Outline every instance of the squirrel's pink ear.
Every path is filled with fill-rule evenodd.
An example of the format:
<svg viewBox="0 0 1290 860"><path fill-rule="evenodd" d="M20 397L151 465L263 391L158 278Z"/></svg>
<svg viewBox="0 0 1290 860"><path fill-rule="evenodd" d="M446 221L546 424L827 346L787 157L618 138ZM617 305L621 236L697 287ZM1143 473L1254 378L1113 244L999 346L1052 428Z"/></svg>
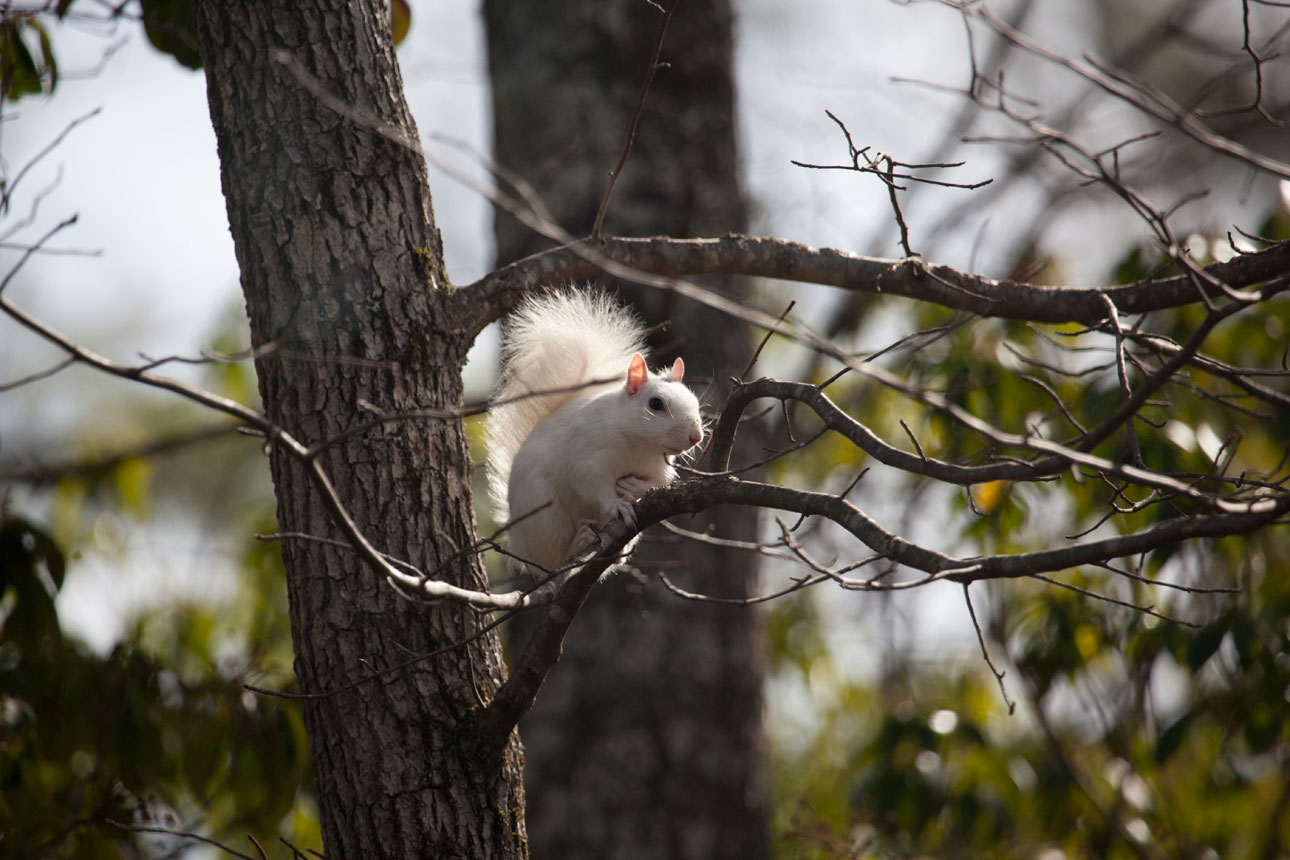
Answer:
<svg viewBox="0 0 1290 860"><path fill-rule="evenodd" d="M678 357L673 363L669 377L673 381L681 381L684 373L684 363L682 359Z"/></svg>
<svg viewBox="0 0 1290 860"><path fill-rule="evenodd" d="M638 392L648 379L648 370L644 358L639 352L632 356L630 361L627 378L627 395L634 395Z"/></svg>

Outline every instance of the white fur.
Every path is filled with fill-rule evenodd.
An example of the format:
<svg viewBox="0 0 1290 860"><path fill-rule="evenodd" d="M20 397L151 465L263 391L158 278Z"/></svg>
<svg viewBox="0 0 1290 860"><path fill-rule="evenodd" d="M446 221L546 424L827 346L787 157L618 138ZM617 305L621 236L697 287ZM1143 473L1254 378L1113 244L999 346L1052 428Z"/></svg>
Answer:
<svg viewBox="0 0 1290 860"><path fill-rule="evenodd" d="M520 519L508 532L510 552L540 568L555 569L578 547L571 545L582 527L603 524L617 513L634 522L633 498L649 488L666 485L676 476L669 457L694 447L702 434L698 400L687 387L667 374L649 374L635 393L630 390L627 372L634 352L643 352L644 329L634 316L605 295L569 290L532 297L517 309L506 332L502 378L488 421L490 488L499 520ZM532 392L575 386L597 379L613 380L580 390L502 402ZM662 411L649 409L651 398L662 400Z"/></svg>

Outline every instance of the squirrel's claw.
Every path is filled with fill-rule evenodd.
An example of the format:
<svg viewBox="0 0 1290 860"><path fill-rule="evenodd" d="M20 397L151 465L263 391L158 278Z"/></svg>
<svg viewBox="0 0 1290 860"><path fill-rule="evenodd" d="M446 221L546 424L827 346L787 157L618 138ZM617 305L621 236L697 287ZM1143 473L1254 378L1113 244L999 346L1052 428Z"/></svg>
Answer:
<svg viewBox="0 0 1290 860"><path fill-rule="evenodd" d="M633 474L629 474L619 478L614 485L615 491L620 495L612 509L611 516L616 515L622 518L626 523L635 528L638 522L635 509L636 500L645 492L658 485L650 480Z"/></svg>
<svg viewBox="0 0 1290 860"><path fill-rule="evenodd" d="M619 497L613 506L611 516L616 515L633 528L637 527L637 517L635 509L635 500L631 495L627 494Z"/></svg>

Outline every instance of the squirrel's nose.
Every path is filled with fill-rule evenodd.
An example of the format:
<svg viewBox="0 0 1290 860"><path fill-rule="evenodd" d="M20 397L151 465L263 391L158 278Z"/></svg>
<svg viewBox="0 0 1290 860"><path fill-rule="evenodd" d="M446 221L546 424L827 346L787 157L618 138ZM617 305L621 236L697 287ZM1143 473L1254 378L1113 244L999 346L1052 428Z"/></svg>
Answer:
<svg viewBox="0 0 1290 860"><path fill-rule="evenodd" d="M703 435L701 427L696 425L690 429L689 439L691 447L701 441Z"/></svg>

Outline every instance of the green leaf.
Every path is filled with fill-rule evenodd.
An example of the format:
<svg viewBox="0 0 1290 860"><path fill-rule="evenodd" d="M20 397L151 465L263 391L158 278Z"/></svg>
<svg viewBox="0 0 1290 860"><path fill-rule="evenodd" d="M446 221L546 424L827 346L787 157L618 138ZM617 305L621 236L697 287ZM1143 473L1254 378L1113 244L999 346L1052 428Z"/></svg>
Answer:
<svg viewBox="0 0 1290 860"><path fill-rule="evenodd" d="M16 100L26 95L38 94L43 91L40 71L22 37L23 17L17 17L0 24L0 94L6 100Z"/></svg>
<svg viewBox="0 0 1290 860"><path fill-rule="evenodd" d="M203 66L197 49L196 24L191 0L141 0L143 22L148 40L158 50L172 56L181 64L190 69L199 69Z"/></svg>
<svg viewBox="0 0 1290 860"><path fill-rule="evenodd" d="M1232 625L1231 631L1238 658L1243 668L1249 670L1257 661L1261 648L1254 622L1246 618L1241 618Z"/></svg>
<svg viewBox="0 0 1290 860"><path fill-rule="evenodd" d="M123 460L114 471L113 476L118 497L125 511L141 518L147 514L152 472L152 463L145 458L134 457Z"/></svg>
<svg viewBox="0 0 1290 860"><path fill-rule="evenodd" d="M1290 212L1284 211L1278 211L1269 216L1261 226L1258 232L1260 236L1275 240L1282 240L1290 238Z"/></svg>
<svg viewBox="0 0 1290 860"><path fill-rule="evenodd" d="M1205 626L1190 638L1187 645L1187 662L1190 669L1194 672L1200 669L1219 648L1228 631L1229 625L1228 621L1224 618Z"/></svg>
<svg viewBox="0 0 1290 860"><path fill-rule="evenodd" d="M29 26L36 30L41 50L43 67L42 72L43 76L48 78L48 92L52 93L58 83L58 73L57 64L48 32L39 20L33 18L28 21Z"/></svg>
<svg viewBox="0 0 1290 860"><path fill-rule="evenodd" d="M16 643L21 653L33 653L50 647L50 641L61 642L61 635L54 603L54 592L62 585L64 573L63 556L51 539L27 520L4 513L0 525L0 600L14 600L9 613L0 616L0 640Z"/></svg>
<svg viewBox="0 0 1290 860"><path fill-rule="evenodd" d="M1189 712L1174 722L1158 737L1155 750L1155 758L1158 763L1162 764L1170 758L1179 748L1186 737L1188 727L1193 717Z"/></svg>
<svg viewBox="0 0 1290 860"><path fill-rule="evenodd" d="M120 860L123 856L121 849L113 839L105 833L89 830L85 830L77 835L75 855L79 860Z"/></svg>
<svg viewBox="0 0 1290 860"><path fill-rule="evenodd" d="M408 34L411 24L411 8L406 0L392 0L390 5L391 19L391 28L393 43L397 46L402 43Z"/></svg>

